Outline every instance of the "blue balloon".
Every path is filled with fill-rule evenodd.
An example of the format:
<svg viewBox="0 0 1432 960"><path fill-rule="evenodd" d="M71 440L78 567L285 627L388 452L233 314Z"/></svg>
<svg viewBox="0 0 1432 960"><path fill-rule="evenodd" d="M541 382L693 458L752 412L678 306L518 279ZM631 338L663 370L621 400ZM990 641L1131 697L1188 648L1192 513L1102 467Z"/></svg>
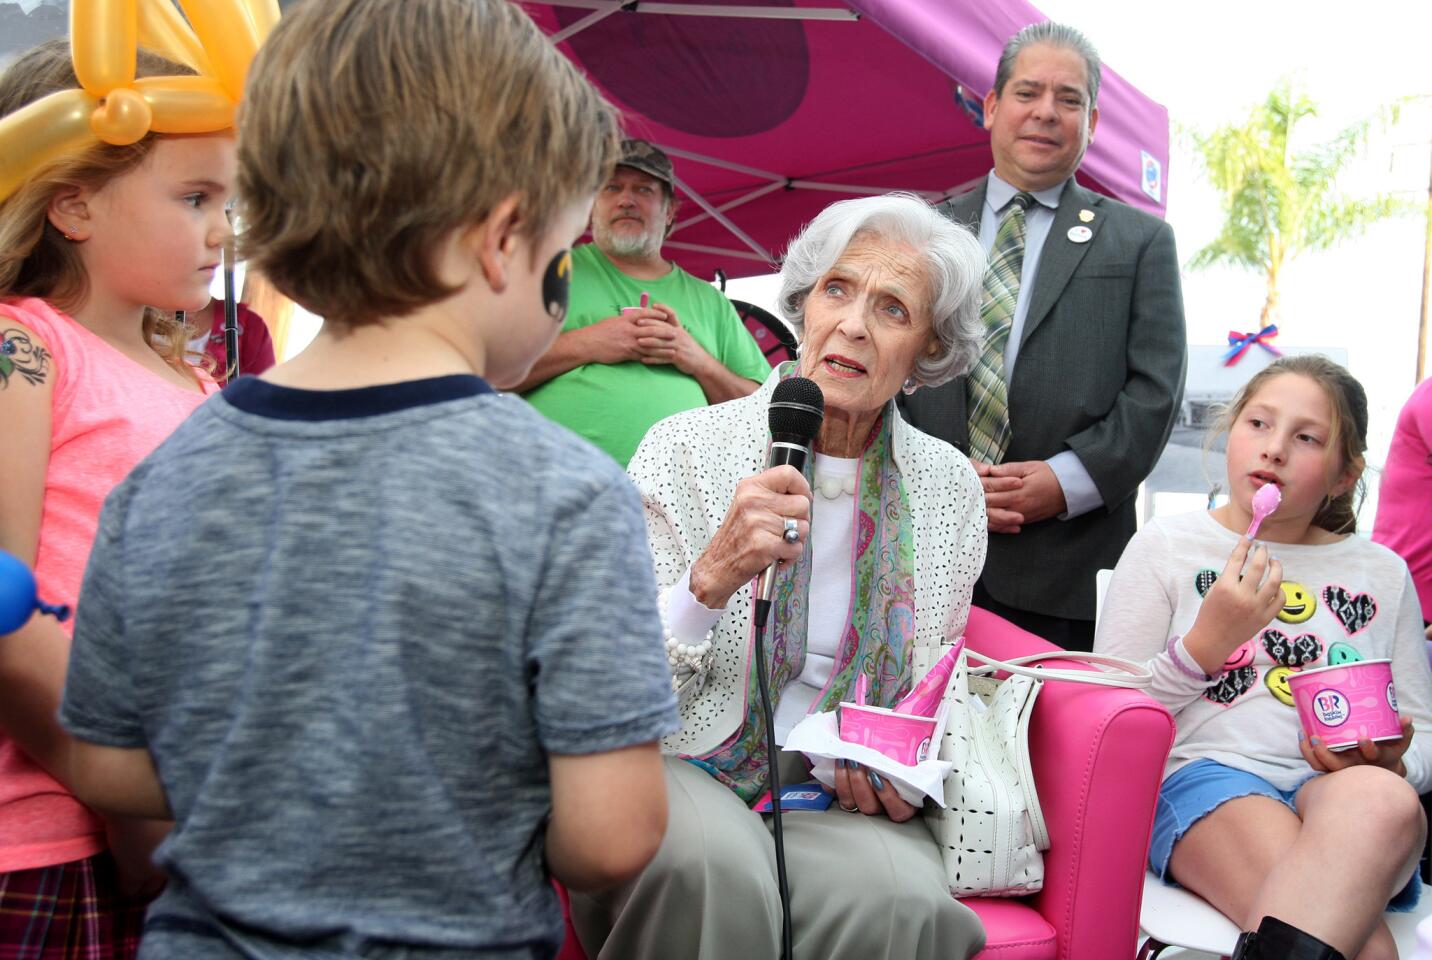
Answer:
<svg viewBox="0 0 1432 960"><path fill-rule="evenodd" d="M25 625L37 609L63 622L70 614L68 606L53 606L44 603L38 599L36 581L30 569L16 557L4 551L0 551L0 635L12 633Z"/></svg>

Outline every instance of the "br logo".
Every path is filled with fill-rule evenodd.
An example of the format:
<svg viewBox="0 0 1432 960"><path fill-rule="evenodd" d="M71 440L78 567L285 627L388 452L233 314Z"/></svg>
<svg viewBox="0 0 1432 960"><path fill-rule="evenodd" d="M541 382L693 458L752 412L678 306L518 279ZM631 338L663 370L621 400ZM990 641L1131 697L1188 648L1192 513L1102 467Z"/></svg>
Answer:
<svg viewBox="0 0 1432 960"><path fill-rule="evenodd" d="M1316 694L1313 701L1314 714L1323 725L1334 727L1339 726L1348 720L1350 714L1348 701L1345 695L1339 691L1330 689L1323 689Z"/></svg>

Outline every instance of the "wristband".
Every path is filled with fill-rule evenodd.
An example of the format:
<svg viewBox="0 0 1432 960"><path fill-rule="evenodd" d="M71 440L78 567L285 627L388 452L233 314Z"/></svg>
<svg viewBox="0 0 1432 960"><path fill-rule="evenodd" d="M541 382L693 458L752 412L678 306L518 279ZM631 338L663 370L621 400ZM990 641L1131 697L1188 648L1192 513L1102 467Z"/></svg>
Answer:
<svg viewBox="0 0 1432 960"><path fill-rule="evenodd" d="M1169 639L1166 650L1172 662L1179 671L1192 678L1204 683L1210 683L1215 679L1195 667L1187 664L1177 651L1177 644L1181 639L1181 635L1174 635Z"/></svg>

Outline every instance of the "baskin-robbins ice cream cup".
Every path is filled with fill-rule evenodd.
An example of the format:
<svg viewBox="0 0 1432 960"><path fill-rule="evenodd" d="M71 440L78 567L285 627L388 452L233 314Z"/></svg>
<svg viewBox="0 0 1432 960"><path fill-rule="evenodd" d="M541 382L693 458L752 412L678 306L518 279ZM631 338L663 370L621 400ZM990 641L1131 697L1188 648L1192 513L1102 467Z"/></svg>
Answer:
<svg viewBox="0 0 1432 960"><path fill-rule="evenodd" d="M1360 740L1382 741L1399 739L1402 735L1389 659L1372 659L1300 671L1290 675L1287 680L1305 734L1317 737L1332 750L1351 748Z"/></svg>
<svg viewBox="0 0 1432 960"><path fill-rule="evenodd" d="M896 713L889 709L843 702L839 706L837 717L838 734L841 740L859 744L873 749L899 763L911 766L928 759L939 718Z"/></svg>

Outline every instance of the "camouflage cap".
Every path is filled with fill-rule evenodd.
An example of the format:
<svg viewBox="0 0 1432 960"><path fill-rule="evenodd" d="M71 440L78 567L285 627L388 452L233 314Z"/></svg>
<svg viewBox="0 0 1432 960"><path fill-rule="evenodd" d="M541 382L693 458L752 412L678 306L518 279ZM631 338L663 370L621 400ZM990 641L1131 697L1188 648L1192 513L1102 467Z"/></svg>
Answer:
<svg viewBox="0 0 1432 960"><path fill-rule="evenodd" d="M627 139L621 143L621 156L616 165L631 167L662 181L670 187L674 187L674 176L671 160L664 152L647 141L639 139Z"/></svg>

